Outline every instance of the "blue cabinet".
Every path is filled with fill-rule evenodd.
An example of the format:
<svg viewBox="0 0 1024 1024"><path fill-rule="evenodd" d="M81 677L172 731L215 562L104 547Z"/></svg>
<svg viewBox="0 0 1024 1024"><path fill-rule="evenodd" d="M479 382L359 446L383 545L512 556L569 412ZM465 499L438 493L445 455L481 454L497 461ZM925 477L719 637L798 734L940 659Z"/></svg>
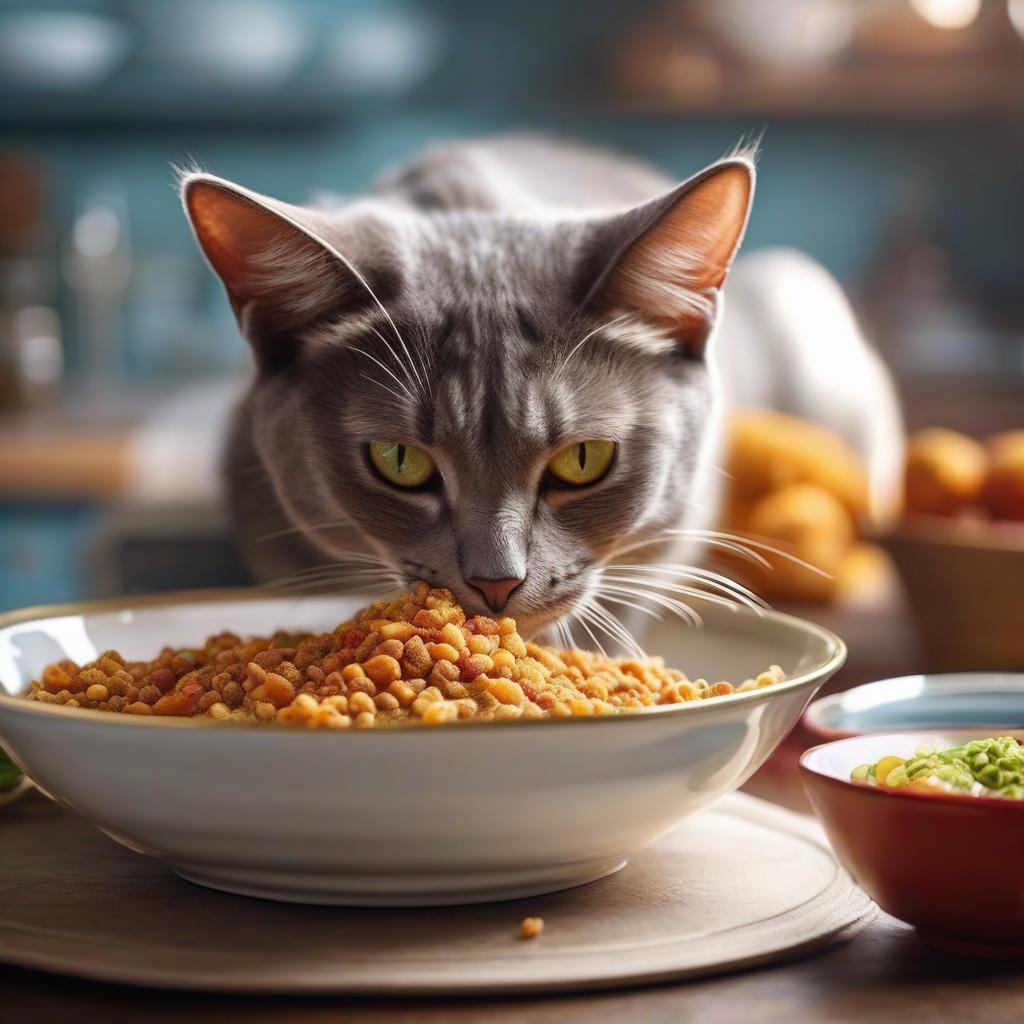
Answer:
<svg viewBox="0 0 1024 1024"><path fill-rule="evenodd" d="M84 557L98 514L90 505L0 504L0 611L31 605L75 600L92 595Z"/></svg>

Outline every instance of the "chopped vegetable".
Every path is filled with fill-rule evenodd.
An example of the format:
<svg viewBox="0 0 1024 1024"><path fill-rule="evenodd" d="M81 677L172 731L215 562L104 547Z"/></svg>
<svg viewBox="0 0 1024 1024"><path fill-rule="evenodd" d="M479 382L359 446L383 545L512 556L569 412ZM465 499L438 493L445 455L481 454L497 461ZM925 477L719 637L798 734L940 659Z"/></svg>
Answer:
<svg viewBox="0 0 1024 1024"><path fill-rule="evenodd" d="M18 785L22 777L22 772L5 753L0 747L0 792L10 791Z"/></svg>
<svg viewBox="0 0 1024 1024"><path fill-rule="evenodd" d="M858 765L851 773L851 780L867 784L891 787L937 788L978 796L990 796L1024 800L1024 746L1011 736L970 741L964 745L940 751L933 747L921 747L909 760L888 756L873 764Z"/></svg>

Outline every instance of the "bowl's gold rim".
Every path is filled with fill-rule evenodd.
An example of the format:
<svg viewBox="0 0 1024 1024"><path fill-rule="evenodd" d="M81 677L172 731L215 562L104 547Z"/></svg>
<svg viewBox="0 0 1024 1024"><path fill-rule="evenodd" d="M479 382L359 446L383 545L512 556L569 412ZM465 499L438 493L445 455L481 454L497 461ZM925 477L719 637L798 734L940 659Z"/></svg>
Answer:
<svg viewBox="0 0 1024 1024"><path fill-rule="evenodd" d="M501 721L464 721L411 728L418 734L503 727L568 726L642 721L673 714L693 714L712 711L717 707L766 702L781 694L809 687L830 677L846 662L847 646L835 633L815 623L771 609L758 612L734 607L732 613L773 621L812 633L830 649L829 657L815 668L767 687L700 701L652 707L639 712L604 716L582 716ZM0 614L0 630L36 620L144 608L148 609L178 605L281 600L281 593L259 588L210 588L28 607ZM111 714L36 702L0 691L0 709L26 714L56 715L96 726L112 725L131 728L224 729L226 724L214 720ZM338 731L326 729L312 730L300 725L275 727L272 732L256 723L238 723L233 728L256 728L260 733L338 736ZM381 736L409 732L410 726L375 729L347 729L343 735ZM360 596L350 592L345 597Z"/></svg>

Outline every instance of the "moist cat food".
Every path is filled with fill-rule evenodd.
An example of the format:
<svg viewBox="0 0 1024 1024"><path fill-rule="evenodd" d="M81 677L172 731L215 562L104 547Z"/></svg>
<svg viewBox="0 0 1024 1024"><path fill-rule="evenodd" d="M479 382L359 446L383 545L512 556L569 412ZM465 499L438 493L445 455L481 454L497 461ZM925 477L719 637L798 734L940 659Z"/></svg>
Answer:
<svg viewBox="0 0 1024 1024"><path fill-rule="evenodd" d="M511 720L621 714L656 706L703 700L772 685L785 678L778 665L738 684L689 679L657 658L613 659L580 650L560 651L523 640L512 618L468 617L449 591L420 584L396 600L378 600L331 632L315 634L279 633L245 640L227 631L210 636L200 648L164 648L152 661L132 661L111 650L82 667L68 660L48 665L32 686L27 699L118 714L206 718L230 722L273 722L339 729L378 727L414 722L438 724L467 720Z"/></svg>

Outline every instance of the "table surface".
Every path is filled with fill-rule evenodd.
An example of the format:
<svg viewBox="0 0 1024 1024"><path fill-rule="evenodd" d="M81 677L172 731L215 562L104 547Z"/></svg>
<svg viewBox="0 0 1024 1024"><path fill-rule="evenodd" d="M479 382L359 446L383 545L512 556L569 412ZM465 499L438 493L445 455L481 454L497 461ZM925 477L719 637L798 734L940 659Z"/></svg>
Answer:
<svg viewBox="0 0 1024 1024"><path fill-rule="evenodd" d="M149 991L77 981L0 966L0 1018L14 1022L75 1019L76 1024L145 1020L150 1024L187 1019L198 1024L244 1019L276 1022L381 1021L415 1024L434 1022L573 1022L742 1021L754 1024L801 1021L911 1024L948 1021L1020 1024L1024 1003L1024 964L964 958L926 948L910 928L883 914L849 942L813 956L762 969L684 983L592 994L506 999L376 1001L341 997L305 998L253 998ZM841 689L872 679L912 672L920 662L912 630L902 609L896 605L856 609L792 610L807 613L843 636L850 648L850 661L828 689ZM795 808L806 808L795 771L795 757L814 740L798 728L747 789ZM443 936L443 910L439 912L439 936Z"/></svg>

